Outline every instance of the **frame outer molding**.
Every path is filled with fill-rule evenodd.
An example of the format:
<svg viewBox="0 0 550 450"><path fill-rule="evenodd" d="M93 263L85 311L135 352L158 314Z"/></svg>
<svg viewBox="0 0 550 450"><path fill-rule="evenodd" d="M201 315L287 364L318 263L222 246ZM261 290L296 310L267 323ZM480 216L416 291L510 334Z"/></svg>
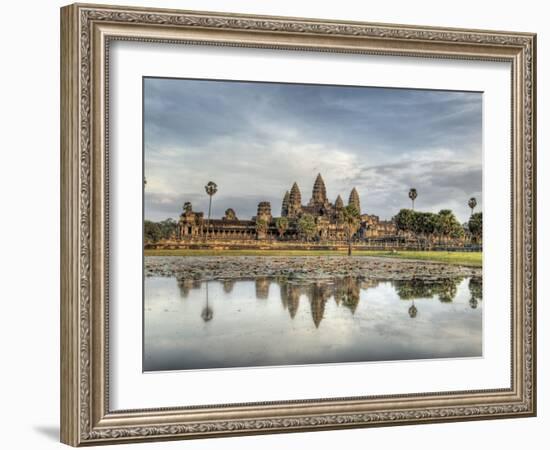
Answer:
<svg viewBox="0 0 550 450"><path fill-rule="evenodd" d="M79 162L78 155L79 123L79 80L78 41L77 10L73 8L62 8L61 13L61 82L60 86L61 98L60 122L61 126L61 209L60 225L61 237L61 252L60 256L61 266L61 331L60 335L61 341L61 405L60 409L61 429L61 441L71 445L77 445L79 441L79 395L78 388L80 384L79 367L79 309L78 272L79 253L80 241L78 236L79 224Z"/></svg>
<svg viewBox="0 0 550 450"><path fill-rule="evenodd" d="M450 421L532 416L536 414L536 310L535 306L536 254L535 129L536 35L532 34L319 20L75 4L61 8L61 428L61 441L73 446L166 439L207 437ZM108 308L107 221L108 151L105 145L108 129L105 91L108 86L104 77L110 39L123 39L286 49L509 61L513 68L512 111L512 203L512 281L512 385L510 389L339 399L328 399L131 411L108 411Z"/></svg>

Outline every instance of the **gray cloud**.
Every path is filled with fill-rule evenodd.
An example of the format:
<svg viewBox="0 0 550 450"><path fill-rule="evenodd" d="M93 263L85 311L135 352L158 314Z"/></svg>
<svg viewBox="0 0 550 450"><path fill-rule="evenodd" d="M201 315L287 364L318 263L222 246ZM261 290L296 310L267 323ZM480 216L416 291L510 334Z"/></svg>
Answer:
<svg viewBox="0 0 550 450"><path fill-rule="evenodd" d="M177 216L184 201L192 201L196 210L206 210L207 205L204 184L213 179L221 187L214 198L214 216L219 218L228 207L233 207L240 218L248 218L255 214L257 201L271 201L274 214L279 214L282 197L295 180L299 183L305 203L309 199L314 178L319 171L323 174L331 201L339 194L346 200L353 186L359 190L364 211L389 219L401 208L409 206L407 195L409 187L414 186L419 191L418 209L434 211L444 208L452 208L463 222L470 213L466 203L469 197L476 196L481 209L482 97L481 93L356 87L161 79L146 78L144 93L145 172L148 181L145 200L145 217L154 220Z"/></svg>

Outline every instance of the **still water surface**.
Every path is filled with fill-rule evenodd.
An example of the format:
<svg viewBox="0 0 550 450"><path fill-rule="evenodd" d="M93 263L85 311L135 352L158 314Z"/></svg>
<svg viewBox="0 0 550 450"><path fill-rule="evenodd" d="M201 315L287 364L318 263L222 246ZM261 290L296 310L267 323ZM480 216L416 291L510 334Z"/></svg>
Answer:
<svg viewBox="0 0 550 450"><path fill-rule="evenodd" d="M481 282L473 278L433 281L369 281L352 278L307 282L259 278L252 280L199 282L190 280L179 280L174 277L145 277L144 321L144 371L331 363L482 356L482 315Z"/></svg>

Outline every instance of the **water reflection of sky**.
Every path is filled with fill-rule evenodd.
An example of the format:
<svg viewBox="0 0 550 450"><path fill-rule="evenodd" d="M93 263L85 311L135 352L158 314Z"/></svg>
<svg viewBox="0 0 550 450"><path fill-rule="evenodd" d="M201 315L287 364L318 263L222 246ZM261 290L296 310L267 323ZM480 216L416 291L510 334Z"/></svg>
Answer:
<svg viewBox="0 0 550 450"><path fill-rule="evenodd" d="M174 278L146 277L145 282L144 340L144 371L303 364L482 356L482 315L481 284L474 279L452 280L433 282L374 282L349 278L308 284L263 278L251 280L196 282Z"/></svg>

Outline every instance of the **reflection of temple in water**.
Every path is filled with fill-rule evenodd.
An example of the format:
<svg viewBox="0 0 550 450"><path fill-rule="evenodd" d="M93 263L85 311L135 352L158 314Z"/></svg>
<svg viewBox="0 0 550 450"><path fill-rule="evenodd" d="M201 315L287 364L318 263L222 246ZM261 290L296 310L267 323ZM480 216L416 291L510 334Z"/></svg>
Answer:
<svg viewBox="0 0 550 450"><path fill-rule="evenodd" d="M296 282L287 280L279 280L281 294L281 298L284 308L288 310L291 318L294 318L298 309L300 298L303 294L309 302L313 321L318 328L324 316L326 304L329 300L333 298L338 306L342 305L347 307L354 313L359 302L361 288L365 289L376 286L379 283L375 281L366 282L353 277L346 277L332 280L320 280L305 284L297 284Z"/></svg>
<svg viewBox="0 0 550 450"><path fill-rule="evenodd" d="M290 317L294 319L297 313L301 297L305 296L309 304L313 323L317 329L324 317L327 302L334 298L336 305L346 307L354 314L359 304L361 291L376 287L381 282L376 280L368 280L349 276L327 280L318 280L309 282L301 280L289 279L273 279L266 277L259 277L253 280L239 280L249 282L254 281L256 299L263 300L268 299L270 285L272 281L278 284L280 289L280 296L283 308L289 312ZM412 319L418 315L418 308L414 303L414 299L425 298L437 298L444 303L452 302L457 294L457 288L462 278L425 280L416 279L408 280L395 280L391 282L400 299L413 301L407 312ZM479 302L482 298L482 278L470 278L469 287L471 297L469 303L471 308L477 308ZM182 297L187 298L191 289L200 289L202 284L200 280L186 279L177 279L178 285ZM208 283L206 283L206 305L201 312L201 316L205 322L213 319L213 309L208 303ZM224 293L229 294L238 280L220 280Z"/></svg>
<svg viewBox="0 0 550 450"><path fill-rule="evenodd" d="M367 281L352 277L345 277L331 280L318 280L314 282L307 282L282 279L277 280L280 290L280 295L283 308L288 310L289 314L292 319L296 316L299 306L301 295L305 296L309 304L314 326L319 327L324 315L326 304L332 298L338 306L342 305L349 309L353 315L359 303L361 289L366 289L378 286L378 281ZM266 300L269 296L269 290L272 279L265 277L259 277L254 280L256 299ZM181 296L187 298L191 289L201 289L201 281L190 279L178 279L177 281ZM206 305L201 312L201 316L205 322L213 319L213 310L206 298ZM239 280L221 280L223 291L227 294L231 293L235 284Z"/></svg>
<svg viewBox="0 0 550 450"><path fill-rule="evenodd" d="M319 327L320 323L323 318L325 309L325 305L327 301L332 295L332 291L329 284L321 282L316 282L311 285L310 290L311 295L308 297L313 321L316 327Z"/></svg>
<svg viewBox="0 0 550 450"><path fill-rule="evenodd" d="M266 277L260 277L255 279L255 289L256 297L259 299L267 299L269 295L269 293L270 279Z"/></svg>

